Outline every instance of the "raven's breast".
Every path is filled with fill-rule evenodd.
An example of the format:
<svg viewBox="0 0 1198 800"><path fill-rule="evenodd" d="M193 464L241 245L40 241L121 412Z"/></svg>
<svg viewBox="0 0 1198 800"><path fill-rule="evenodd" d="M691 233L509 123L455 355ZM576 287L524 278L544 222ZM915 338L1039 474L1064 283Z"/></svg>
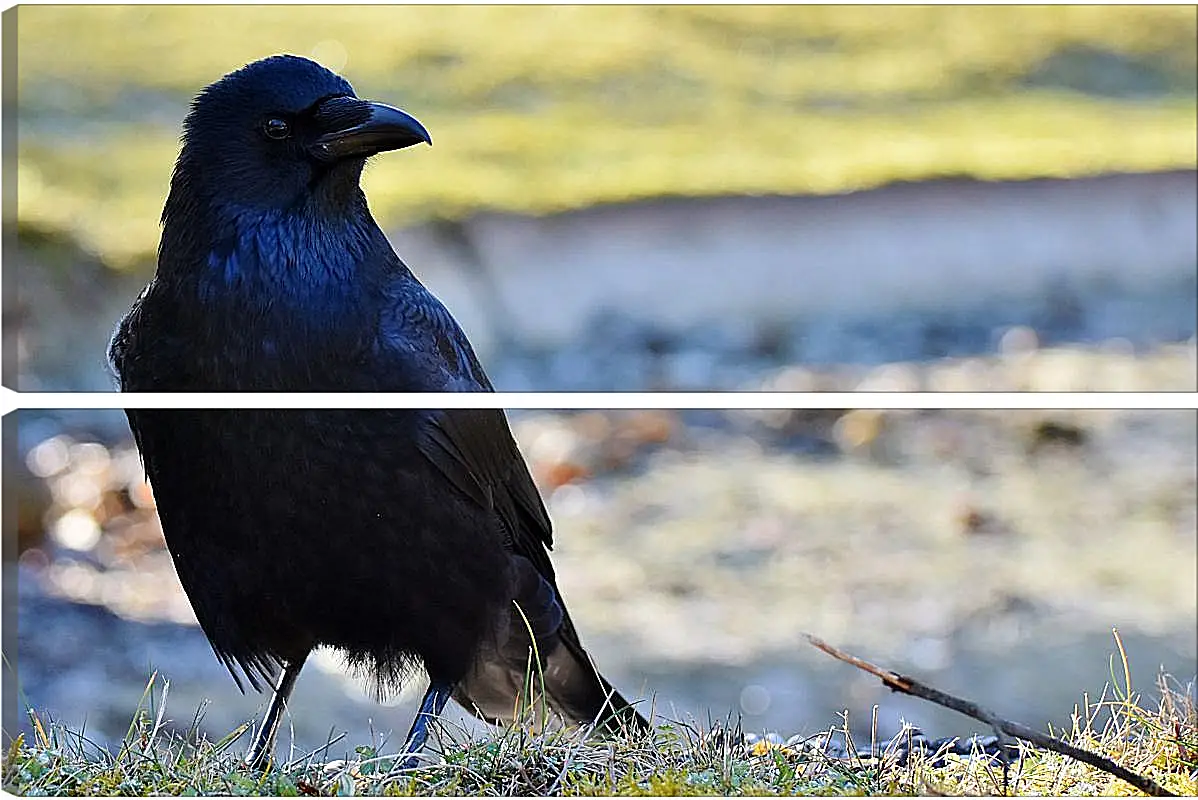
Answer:
<svg viewBox="0 0 1198 800"><path fill-rule="evenodd" d="M412 445L422 411L274 411L135 411L164 532L181 580L215 648L237 655L259 646L282 659L303 648L323 644L343 648L355 659L387 677L413 656L422 658L431 673L453 680L464 674L492 621L509 600L507 556L493 516L450 486Z"/></svg>

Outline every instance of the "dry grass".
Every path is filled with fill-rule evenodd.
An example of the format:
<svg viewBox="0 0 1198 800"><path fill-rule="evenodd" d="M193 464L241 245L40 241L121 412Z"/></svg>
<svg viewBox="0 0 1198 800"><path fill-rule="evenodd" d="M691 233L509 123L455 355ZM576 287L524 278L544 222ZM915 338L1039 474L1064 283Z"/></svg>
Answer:
<svg viewBox="0 0 1198 800"><path fill-rule="evenodd" d="M329 747L306 754L290 754L265 775L247 771L240 761L240 739L250 726L245 724L215 744L197 736L198 715L186 733L175 733L165 716L166 684L158 692L153 678L115 755L90 744L83 733L69 731L30 712L33 736L15 739L3 762L3 789L20 795L205 794L290 796L316 794L527 796L532 795L835 795L998 794L1003 791L1001 767L986 758L949 756L934 765L933 754L916 753L901 765L891 749L876 757L831 758L817 746L745 745L736 726L701 726L689 723L662 723L653 734L599 740L576 728L534 732L516 725L481 738L459 731L441 729L442 755L414 771L393 774L394 759L385 742L356 747L354 759L327 761ZM1073 713L1072 728L1063 737L1145 775L1181 795L1198 793L1198 718L1192 685L1184 688L1159 675L1151 709L1142 695L1128 690L1132 680L1125 660L1122 672L1096 702L1086 697ZM1024 746L1023 756L1009 771L1011 794L1096 796L1133 794L1130 786L1094 768L1053 753Z"/></svg>

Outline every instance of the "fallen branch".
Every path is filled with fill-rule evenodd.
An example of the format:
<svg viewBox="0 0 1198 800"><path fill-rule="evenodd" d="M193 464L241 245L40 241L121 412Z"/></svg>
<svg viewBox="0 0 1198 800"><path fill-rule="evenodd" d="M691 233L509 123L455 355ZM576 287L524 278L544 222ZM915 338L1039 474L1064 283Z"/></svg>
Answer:
<svg viewBox="0 0 1198 800"><path fill-rule="evenodd" d="M1077 747L1055 737L1041 733L1019 723L1004 719L972 702L961 699L928 686L914 679L877 666L838 649L810 634L803 634L812 645L832 656L876 676L890 689L929 701L973 718L993 727L1000 735L1004 733L1083 762L1125 781L1149 796L1176 796L1151 779L1131 771L1102 756Z"/></svg>

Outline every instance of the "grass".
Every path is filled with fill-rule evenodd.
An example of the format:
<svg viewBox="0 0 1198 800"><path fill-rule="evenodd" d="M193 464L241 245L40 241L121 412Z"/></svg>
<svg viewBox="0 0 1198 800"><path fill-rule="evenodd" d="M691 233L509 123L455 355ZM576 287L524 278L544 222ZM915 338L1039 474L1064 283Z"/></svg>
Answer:
<svg viewBox="0 0 1198 800"><path fill-rule="evenodd" d="M961 175L997 179L1195 166L1198 12L1192 7L654 7L650 6L524 7L147 7L28 6L18 10L20 220L27 225L67 233L117 266L143 262L155 247L159 211L177 146L177 124L193 92L235 66L279 50L315 56L348 76L361 94L401 104L428 124L437 146L380 159L367 174L367 191L378 216L388 225L495 210L537 213L659 196L846 191L894 181ZM218 40L194 32L220 29Z"/></svg>
<svg viewBox="0 0 1198 800"><path fill-rule="evenodd" d="M620 736L609 740L586 738L579 728L532 732L517 724L482 739L442 728L442 756L415 770L392 774L393 759L385 743L357 746L351 759L327 761L329 746L307 754L290 753L265 774L248 771L239 760L249 722L214 744L198 734L199 713L185 733L176 733L164 715L168 686L152 678L115 755L30 710L32 736L18 735L3 759L3 789L20 795L91 795L200 794L285 796L367 794L511 796L544 795L830 795L1001 794L1001 768L985 758L948 756L942 765L917 752L901 765L889 750L879 758L827 756L815 742L827 740L817 735L802 747L744 743L736 725L661 724L653 734ZM1198 793L1198 716L1192 686L1183 691L1164 675L1158 676L1154 708L1148 708L1142 696L1129 690L1131 679L1125 660L1122 683L1116 677L1098 701L1087 698L1073 711L1070 730L1055 732L1070 742L1102 754L1182 795ZM1130 786L1102 772L1054 753L1024 746L1023 757L1009 770L1012 794L1105 796L1133 794ZM839 734L847 736L847 713Z"/></svg>

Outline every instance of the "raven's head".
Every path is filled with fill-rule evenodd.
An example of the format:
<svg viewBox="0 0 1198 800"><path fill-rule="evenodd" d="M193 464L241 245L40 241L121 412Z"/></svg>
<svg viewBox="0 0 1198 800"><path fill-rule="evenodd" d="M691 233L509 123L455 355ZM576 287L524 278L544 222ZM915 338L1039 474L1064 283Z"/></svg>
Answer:
<svg viewBox="0 0 1198 800"><path fill-rule="evenodd" d="M191 195L186 199L265 211L286 209L314 200L327 207L351 203L358 195L358 181L367 156L432 141L426 129L415 118L391 106L358 99L348 81L307 58L281 54L252 63L209 85L196 97L183 126L183 143L172 184L172 199L177 193ZM163 216L169 216L171 200Z"/></svg>

